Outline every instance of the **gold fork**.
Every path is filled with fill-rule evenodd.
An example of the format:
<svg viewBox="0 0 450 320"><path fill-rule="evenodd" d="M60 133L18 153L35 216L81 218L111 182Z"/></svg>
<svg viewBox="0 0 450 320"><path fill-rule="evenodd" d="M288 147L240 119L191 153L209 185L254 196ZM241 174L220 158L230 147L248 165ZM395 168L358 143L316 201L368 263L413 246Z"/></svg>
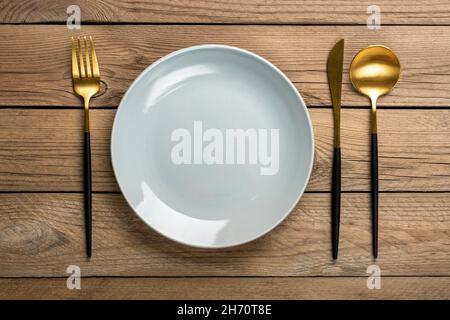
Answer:
<svg viewBox="0 0 450 320"><path fill-rule="evenodd" d="M85 226L86 236L87 256L91 258L92 250L92 208L91 185L91 166L90 143L89 118L89 100L100 90L100 76L99 67L92 37L89 35L90 50L86 36L82 38L78 37L76 46L74 37L71 38L72 46L72 70L73 86L75 93L84 99L84 162L84 184L85 206ZM86 57L84 62L83 55ZM77 51L78 55L79 61L77 58ZM82 43L84 43L84 50Z"/></svg>

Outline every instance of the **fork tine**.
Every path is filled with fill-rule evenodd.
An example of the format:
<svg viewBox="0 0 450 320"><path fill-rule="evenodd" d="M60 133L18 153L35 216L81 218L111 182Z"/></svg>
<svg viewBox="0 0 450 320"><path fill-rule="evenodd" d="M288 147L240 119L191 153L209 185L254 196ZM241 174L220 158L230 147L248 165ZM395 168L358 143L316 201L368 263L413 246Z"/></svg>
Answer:
<svg viewBox="0 0 450 320"><path fill-rule="evenodd" d="M75 41L73 37L71 37L72 51L72 74L73 78L79 78L79 72L77 60L76 50L75 45Z"/></svg>
<svg viewBox="0 0 450 320"><path fill-rule="evenodd" d="M92 59L92 65L93 77L99 78L100 76L99 67L95 49L93 39L91 35L90 38L91 47Z"/></svg>
<svg viewBox="0 0 450 320"><path fill-rule="evenodd" d="M80 73L82 78L86 77L85 76L85 71L83 59L83 55L82 52L83 52L81 44L80 37L78 37L78 45L80 68Z"/></svg>
<svg viewBox="0 0 450 320"><path fill-rule="evenodd" d="M84 45L85 49L86 63L86 70L87 76L88 78L92 77L91 68L91 66L89 56L89 49L86 36L84 36Z"/></svg>

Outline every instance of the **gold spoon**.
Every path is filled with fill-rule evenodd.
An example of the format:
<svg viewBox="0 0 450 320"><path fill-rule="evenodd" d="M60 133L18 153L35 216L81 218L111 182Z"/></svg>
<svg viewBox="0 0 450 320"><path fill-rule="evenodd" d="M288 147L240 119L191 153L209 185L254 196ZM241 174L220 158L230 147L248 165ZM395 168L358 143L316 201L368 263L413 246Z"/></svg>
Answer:
<svg viewBox="0 0 450 320"><path fill-rule="evenodd" d="M372 242L373 256L376 258L378 254L378 163L377 130L376 104L379 97L386 94L393 89L399 78L400 74L400 63L394 52L385 46L377 45L370 46L360 51L353 59L350 68L350 79L354 88L361 93L369 97L371 101L371 171L372 225Z"/></svg>

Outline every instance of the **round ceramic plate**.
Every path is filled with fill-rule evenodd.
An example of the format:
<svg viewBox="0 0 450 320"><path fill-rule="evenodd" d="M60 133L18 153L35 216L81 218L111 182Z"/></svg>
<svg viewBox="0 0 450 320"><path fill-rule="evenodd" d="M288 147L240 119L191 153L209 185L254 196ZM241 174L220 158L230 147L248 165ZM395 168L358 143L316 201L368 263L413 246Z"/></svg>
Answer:
<svg viewBox="0 0 450 320"><path fill-rule="evenodd" d="M296 89L284 74L268 61L255 54L238 48L218 45L204 45L184 49L168 55L149 66L133 83L123 98L116 114L112 131L111 151L113 168L120 188L129 204L140 218L151 227L168 238L187 245L206 248L228 247L245 243L262 236L280 223L295 206L305 189L312 169L314 148L312 126L306 106Z"/></svg>

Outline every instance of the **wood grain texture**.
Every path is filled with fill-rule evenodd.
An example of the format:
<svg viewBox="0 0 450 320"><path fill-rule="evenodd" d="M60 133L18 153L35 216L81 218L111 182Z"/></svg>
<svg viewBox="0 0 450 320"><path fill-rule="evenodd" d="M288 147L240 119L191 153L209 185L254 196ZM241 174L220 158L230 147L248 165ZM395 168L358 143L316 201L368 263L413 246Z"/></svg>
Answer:
<svg viewBox="0 0 450 320"><path fill-rule="evenodd" d="M82 110L34 109L0 109L0 187L0 191L71 191L82 192L83 118ZM450 128L449 124L450 110L403 110L383 109L378 111L380 191L450 191ZM369 110L355 109L343 109L342 116L342 182L344 191L370 191L370 172L369 167L370 161ZM94 191L119 192L112 170L110 156L110 134L115 110L91 110L91 141ZM315 135L315 162L312 176L307 191L329 191L331 178L332 142L332 109L310 109Z"/></svg>
<svg viewBox="0 0 450 320"><path fill-rule="evenodd" d="M234 248L218 250L193 249L168 240L154 232L134 214L120 194L94 194L93 208L94 254L89 262L85 256L82 194L40 194L0 194L0 277L66 277L66 266L74 264L81 267L83 276L359 276L366 277L366 267L374 263L371 256L370 215L369 194L347 193L343 195L342 204L340 254L338 261L332 262L330 248L330 193L307 193L287 219L270 233L251 243ZM396 193L381 193L380 198L380 251L376 264L381 268L383 276L450 276L450 193L422 193L418 194Z"/></svg>
<svg viewBox="0 0 450 320"><path fill-rule="evenodd" d="M450 95L450 63L445 53L450 52L450 2L443 0L377 0L381 10L382 30L368 30L365 26L372 1L298 0L199 1L123 0L0 0L0 299L364 299L450 299ZM120 193L111 169L109 140L115 110L128 86L148 65L174 50L206 43L228 44L251 50L272 62L291 79L310 107L315 132L316 154L313 174L306 194L288 218L268 235L248 244L224 250L193 249L167 240L145 225L131 210ZM368 100L353 91L348 79L348 66L358 50L370 44L384 44L395 50L402 64L401 80L393 92L379 101L380 197L380 256L375 262L371 256L370 202L369 187L369 110L346 108L342 114L343 191L342 206L340 256L338 261L332 262L330 250L330 182L332 147L332 116L326 74L326 59L330 49L339 38L345 38L343 107L368 106ZM67 7L74 4L81 6L82 32L94 36L104 83L100 95L92 101L92 106L111 108L91 111L94 191L94 231L94 255L90 262L85 256L82 180L82 103L74 96L71 85L69 37L81 33L66 29ZM82 291L66 289L67 265L79 265L83 273ZM367 290L366 267L375 263L382 269L382 290ZM81 108L61 110L61 106ZM401 109L405 106L422 110Z"/></svg>
<svg viewBox="0 0 450 320"><path fill-rule="evenodd" d="M379 106L435 106L448 107L450 103L448 92L450 84L450 64L445 52L450 52L450 28L446 26L413 26L383 27L379 32L360 26L222 26L200 25L153 25L125 26L90 26L81 28L83 33L94 35L102 77L105 83L100 96L92 101L92 106L117 106L124 93L131 83L146 67L157 59L175 50L194 45L213 43L233 45L253 51L274 63L292 80L304 98L308 106L331 106L326 75L326 63L328 52L339 38L345 38L346 42L344 61L343 92L343 106L369 106L369 101L351 88L348 77L348 68L352 58L360 49L370 44L383 44L391 47L398 55L403 67L400 81L392 92L379 100ZM26 26L20 25L2 25L0 29L0 40L2 44L0 51L0 106L81 106L81 101L73 94L71 83L69 37L73 34L64 26L53 25L49 26L41 25Z"/></svg>
<svg viewBox="0 0 450 320"><path fill-rule="evenodd" d="M146 23L257 23L280 24L353 24L365 25L368 17L367 8L375 3L368 0L357 1L309 0L305 1L295 0L277 0L273 1L255 0L247 0L243 1L227 0L222 1L200 0L195 1L189 0L168 1L158 0L98 0L94 1L84 0L0 0L0 23L65 22L68 16L66 12L68 5L78 5L81 10L81 18L83 23L91 22L102 23L119 22ZM450 4L444 0L379 0L375 2L381 8L381 23L386 24L450 24Z"/></svg>
<svg viewBox="0 0 450 320"><path fill-rule="evenodd" d="M253 278L213 278L81 278L81 290L68 290L66 286L66 278L32 279L0 279L0 300L25 299L116 299L196 300L207 299L217 300L236 299L240 300L253 299L269 300L284 299L306 299L310 300L331 299L419 299L427 300L438 299L450 299L450 277L382 277L380 290L368 290L366 284L367 278L363 277L346 278L342 277L312 278L267 278L263 277Z"/></svg>

